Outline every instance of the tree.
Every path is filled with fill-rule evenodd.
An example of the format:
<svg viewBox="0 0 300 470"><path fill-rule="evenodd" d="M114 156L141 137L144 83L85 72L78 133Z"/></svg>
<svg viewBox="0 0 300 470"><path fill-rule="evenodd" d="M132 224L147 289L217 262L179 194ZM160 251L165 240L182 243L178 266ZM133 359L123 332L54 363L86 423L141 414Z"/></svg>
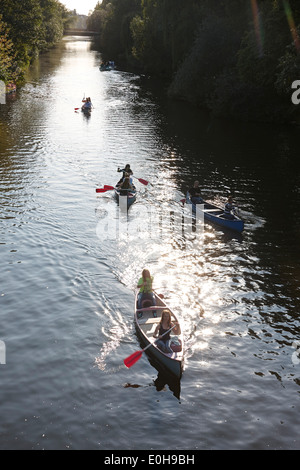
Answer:
<svg viewBox="0 0 300 470"><path fill-rule="evenodd" d="M14 79L14 64L15 56L14 47L12 41L8 38L9 30L6 24L2 19L2 15L0 15L0 80L5 81L3 82L8 82Z"/></svg>
<svg viewBox="0 0 300 470"><path fill-rule="evenodd" d="M214 112L253 119L274 120L276 112L281 120L290 117L290 99L287 107L285 102L290 85L288 81L299 73L300 39L300 14L300 0L207 0L116 0L103 0L96 8L92 16L101 32L100 41L102 51L117 58L126 58L130 63L134 59L141 69L149 73L164 75L171 83L169 90L170 94L209 108Z"/></svg>
<svg viewBox="0 0 300 470"><path fill-rule="evenodd" d="M131 21L140 10L140 0L103 0L103 2L96 5L95 9L88 19L88 28L100 32L99 45L104 52L106 56L112 57L118 60L126 60L130 61L133 44L130 26Z"/></svg>
<svg viewBox="0 0 300 470"><path fill-rule="evenodd" d="M16 78L21 77L22 73L31 62L40 52L52 46L62 38L65 24L71 16L65 7L57 0L1 0L0 5L0 15L2 15L2 20L7 26L5 34L1 34L2 48L2 56L5 54L7 62L10 58L13 44L13 63L10 68L13 72ZM4 53L4 42L5 43L6 52Z"/></svg>
<svg viewBox="0 0 300 470"><path fill-rule="evenodd" d="M65 25L69 17L68 13L66 9L59 1L55 0L40 0L40 4L42 12L43 24L42 30L42 34L40 46L41 49L50 47L57 43L61 39L63 35Z"/></svg>
<svg viewBox="0 0 300 470"><path fill-rule="evenodd" d="M4 21L10 26L10 37L14 44L16 51L16 58L20 66L27 66L30 62L31 58L37 55L38 50L42 37L41 35L43 22L42 11L39 0L23 0L20 2L13 0L1 0L0 7L0 12L3 16Z"/></svg>

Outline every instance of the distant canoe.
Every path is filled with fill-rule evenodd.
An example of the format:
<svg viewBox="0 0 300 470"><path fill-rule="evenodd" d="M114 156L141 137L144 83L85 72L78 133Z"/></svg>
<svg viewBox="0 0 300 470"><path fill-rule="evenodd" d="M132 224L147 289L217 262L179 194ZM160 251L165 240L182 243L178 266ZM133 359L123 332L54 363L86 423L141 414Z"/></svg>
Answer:
<svg viewBox="0 0 300 470"><path fill-rule="evenodd" d="M226 218L224 210L210 203L203 201L203 204L197 204L197 211L204 214L204 219L211 222L234 231L241 232L244 230L244 221L238 217L234 215L232 219ZM189 193L187 193L186 198L186 203L192 205L192 209L195 214L196 212L196 205L192 203Z"/></svg>
<svg viewBox="0 0 300 470"><path fill-rule="evenodd" d="M100 65L99 70L102 71L110 71L115 69L115 65L114 61L109 61L108 63L102 64Z"/></svg>

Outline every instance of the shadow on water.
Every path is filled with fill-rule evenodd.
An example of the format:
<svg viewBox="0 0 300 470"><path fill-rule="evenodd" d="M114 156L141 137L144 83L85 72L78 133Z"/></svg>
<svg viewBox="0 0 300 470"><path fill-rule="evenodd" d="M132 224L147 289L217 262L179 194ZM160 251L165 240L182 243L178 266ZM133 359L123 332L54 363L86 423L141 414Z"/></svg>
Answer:
<svg viewBox="0 0 300 470"><path fill-rule="evenodd" d="M172 375L165 370L161 368L161 366L151 358L147 356L149 363L155 368L158 373L157 378L153 382L153 384L156 388L157 392L165 391L167 385L169 389L178 400L180 400L181 386L181 380ZM128 382L124 384L124 388L140 388L144 386L140 384Z"/></svg>
<svg viewBox="0 0 300 470"><path fill-rule="evenodd" d="M159 370L158 366L155 366L152 364L157 370L158 371L158 375L154 382L155 387L156 385L156 390L159 392L163 390L164 390L166 385L168 386L170 390L177 399L180 400L181 386L181 379L177 379L176 377L172 376L165 371Z"/></svg>
<svg viewBox="0 0 300 470"><path fill-rule="evenodd" d="M158 392L164 391L167 385L173 394L178 400L180 399L181 387L181 378L176 377L161 366L161 364L152 357L147 355L147 358L152 367L154 367L158 373L157 377L154 381L154 384Z"/></svg>

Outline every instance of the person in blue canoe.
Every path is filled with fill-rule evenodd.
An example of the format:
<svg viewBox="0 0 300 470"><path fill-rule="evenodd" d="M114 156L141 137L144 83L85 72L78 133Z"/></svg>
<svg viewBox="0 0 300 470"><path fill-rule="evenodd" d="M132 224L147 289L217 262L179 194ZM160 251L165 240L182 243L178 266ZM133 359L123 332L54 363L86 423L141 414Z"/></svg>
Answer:
<svg viewBox="0 0 300 470"><path fill-rule="evenodd" d="M170 329L173 328L173 333L180 334L180 327L177 321L171 322L171 315L170 311L167 309L163 310L160 323L157 326L153 336L158 339L156 343L160 350L166 353L173 353L173 350L171 348L171 340L170 333L171 333Z"/></svg>
<svg viewBox="0 0 300 470"><path fill-rule="evenodd" d="M92 105L91 98L89 97L83 100L84 104L82 105L82 109L85 110L90 110L92 109Z"/></svg>
<svg viewBox="0 0 300 470"><path fill-rule="evenodd" d="M193 204L202 204L203 202L199 185L199 181L195 181L193 187L188 190L191 200Z"/></svg>
<svg viewBox="0 0 300 470"><path fill-rule="evenodd" d="M118 168L117 172L123 172L123 174L121 178L117 184L118 187L124 180L127 174L130 178L130 182L132 185L132 179L131 175L133 175L133 172L130 167L130 164L126 164L125 168L122 169Z"/></svg>
<svg viewBox="0 0 300 470"><path fill-rule="evenodd" d="M120 189L120 195L125 195L127 196L129 191L135 191L135 187L134 186L130 181L130 177L128 173L125 173L125 177L122 182L117 184L118 189Z"/></svg>
<svg viewBox="0 0 300 470"><path fill-rule="evenodd" d="M234 204L233 197L231 196L229 196L227 202L225 203L224 210L224 218L231 220L233 219L237 212L237 209L235 205Z"/></svg>

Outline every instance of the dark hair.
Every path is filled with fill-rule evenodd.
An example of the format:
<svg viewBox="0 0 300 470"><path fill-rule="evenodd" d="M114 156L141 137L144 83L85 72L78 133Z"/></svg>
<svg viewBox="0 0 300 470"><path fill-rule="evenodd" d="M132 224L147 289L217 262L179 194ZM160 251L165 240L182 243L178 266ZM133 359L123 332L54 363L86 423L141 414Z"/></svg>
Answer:
<svg viewBox="0 0 300 470"><path fill-rule="evenodd" d="M122 183L121 188L124 189L130 189L130 180L128 175L127 173Z"/></svg>

